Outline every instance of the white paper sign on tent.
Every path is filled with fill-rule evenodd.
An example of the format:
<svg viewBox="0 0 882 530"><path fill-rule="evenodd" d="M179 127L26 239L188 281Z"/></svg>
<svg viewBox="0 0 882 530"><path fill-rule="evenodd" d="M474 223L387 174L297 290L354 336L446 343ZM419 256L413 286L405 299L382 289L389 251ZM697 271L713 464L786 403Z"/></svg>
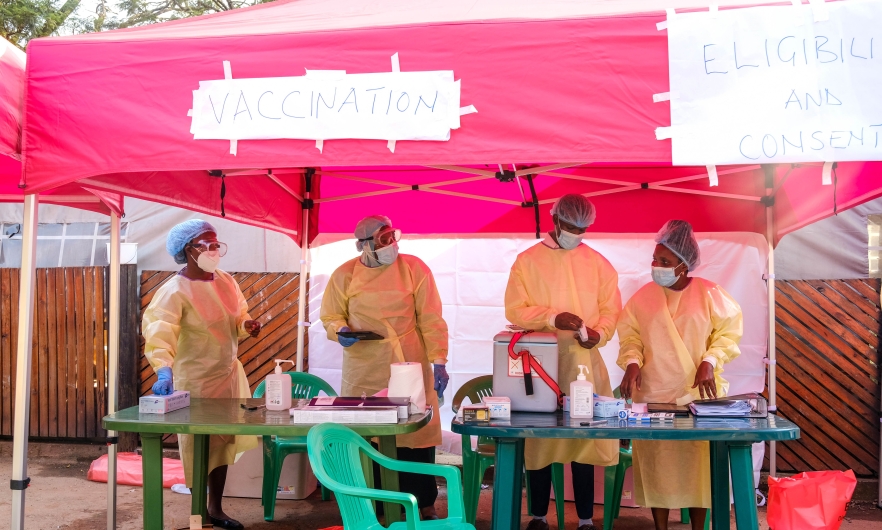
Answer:
<svg viewBox="0 0 882 530"><path fill-rule="evenodd" d="M354 139L448 141L451 129L460 128L460 82L454 80L453 71L392 72L361 74L348 74L344 71L308 71L305 76L270 78L231 78L201 81L198 90L193 91L193 105L191 114L191 132L195 139L234 140L297 139L312 140Z"/></svg>
<svg viewBox="0 0 882 530"><path fill-rule="evenodd" d="M878 96L882 81L882 4L876 0L853 0L808 6L766 6L710 12L678 13L674 24L668 24L670 91L679 95L671 100L671 136L674 165L693 165L882 160L882 99ZM796 12L802 17L798 25L793 17Z"/></svg>

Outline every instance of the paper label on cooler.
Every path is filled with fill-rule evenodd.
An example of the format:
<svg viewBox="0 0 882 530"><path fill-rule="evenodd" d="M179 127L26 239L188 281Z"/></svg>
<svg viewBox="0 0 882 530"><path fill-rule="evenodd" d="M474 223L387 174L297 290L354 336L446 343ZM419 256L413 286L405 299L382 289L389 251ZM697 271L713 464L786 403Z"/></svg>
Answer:
<svg viewBox="0 0 882 530"><path fill-rule="evenodd" d="M522 358L513 359L509 357L508 373L509 377L523 377L524 375L523 361ZM541 365L541 357L537 356L533 356L533 362Z"/></svg>

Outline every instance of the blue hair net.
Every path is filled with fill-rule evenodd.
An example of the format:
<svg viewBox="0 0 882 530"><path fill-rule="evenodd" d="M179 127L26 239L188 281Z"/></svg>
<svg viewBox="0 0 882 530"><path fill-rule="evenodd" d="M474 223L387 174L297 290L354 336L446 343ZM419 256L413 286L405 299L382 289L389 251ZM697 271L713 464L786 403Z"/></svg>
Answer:
<svg viewBox="0 0 882 530"><path fill-rule="evenodd" d="M209 223L203 220L197 219L192 219L179 224L173 227L168 234L166 247L169 254L174 257L175 263L182 264L188 263L184 250L187 244L196 237L209 232L217 233L217 230Z"/></svg>
<svg viewBox="0 0 882 530"><path fill-rule="evenodd" d="M357 239L356 246L360 253L363 249L366 242L371 250L375 249L373 240L363 241L368 238L372 237L378 230L385 226L392 227L392 222L388 217L380 215L373 215L362 219L357 225L355 229L354 234Z"/></svg>
<svg viewBox="0 0 882 530"><path fill-rule="evenodd" d="M551 215L557 215L559 219L580 228L587 228L594 223L596 216L596 211L594 206L585 196L574 194L567 194L558 199L551 210Z"/></svg>
<svg viewBox="0 0 882 530"><path fill-rule="evenodd" d="M694 236L692 227L689 222L680 220L669 220L662 228L656 237L655 242L664 246L680 258L687 266L690 272L700 265L700 251L698 243Z"/></svg>

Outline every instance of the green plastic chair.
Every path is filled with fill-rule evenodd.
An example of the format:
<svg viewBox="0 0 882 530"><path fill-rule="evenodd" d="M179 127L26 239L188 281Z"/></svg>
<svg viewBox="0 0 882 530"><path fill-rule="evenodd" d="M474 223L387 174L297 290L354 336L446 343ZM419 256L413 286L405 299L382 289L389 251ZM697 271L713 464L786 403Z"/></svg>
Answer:
<svg viewBox="0 0 882 530"><path fill-rule="evenodd" d="M464 521L462 485L459 470L452 466L398 461L384 456L348 427L331 423L325 423L312 428L307 437L308 455L313 471L321 483L334 492L341 514L345 530L384 530L377 517L373 501L391 502L403 505L406 521L390 524L389 530L418 530L422 528L433 530L474 530L474 526ZM448 497L448 515L446 519L421 522L416 498L412 494L373 489L368 487L362 465L362 454L389 470L442 477L446 480Z"/></svg>
<svg viewBox="0 0 882 530"><path fill-rule="evenodd" d="M615 466L607 467L605 471L604 484L604 530L612 530L615 519L619 517L624 480L627 469L632 466L633 457L631 444L626 448L620 448L619 463ZM684 507L681 511L681 522L687 525L690 521L689 510ZM706 516L705 530L710 530L710 510ZM620 397L620 388L615 388L614 397Z"/></svg>
<svg viewBox="0 0 882 530"><path fill-rule="evenodd" d="M462 436L464 495L466 521L475 524L481 487L486 470L495 465L496 444L492 438L479 436L476 450L472 449L470 436ZM488 375L475 378L469 381L458 390L453 399L451 407L455 415L467 396L472 404L480 403L483 397L492 396L492 376ZM563 464L554 463L552 467L552 482L554 491L559 530L564 530L564 469ZM530 503L530 492L529 481L525 479L527 494L528 514L532 515Z"/></svg>
<svg viewBox="0 0 882 530"><path fill-rule="evenodd" d="M283 437L263 435L263 465L262 504L264 508L264 520L273 522L276 496L284 459L290 454L307 453L306 437ZM291 376L292 382L291 394L293 399L312 399L322 392L329 396L337 396L336 392L326 381L312 374L300 372L284 372ZM266 381L262 381L255 390L254 397L259 398L264 396ZM330 500L330 493L322 481L321 489L322 501Z"/></svg>

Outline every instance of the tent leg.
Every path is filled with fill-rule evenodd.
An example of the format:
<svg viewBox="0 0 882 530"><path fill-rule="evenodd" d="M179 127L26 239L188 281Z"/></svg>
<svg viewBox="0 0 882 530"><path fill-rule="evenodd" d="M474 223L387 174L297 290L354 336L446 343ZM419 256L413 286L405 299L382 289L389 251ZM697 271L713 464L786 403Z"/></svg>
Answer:
<svg viewBox="0 0 882 530"><path fill-rule="evenodd" d="M768 346L768 374L769 396L769 411L774 413L777 409L776 388L776 335L775 274L774 243L775 231L773 209L771 205L766 206L766 236L769 250L768 265L768 279L767 283L768 295L768 325L769 329ZM770 477L776 477L776 442L770 441ZM767 183L767 196L773 196L774 191Z"/></svg>
<svg viewBox="0 0 882 530"><path fill-rule="evenodd" d="M25 500L25 489L29 480L27 476L27 458L30 410L33 322L35 281L38 208L39 200L38 195L25 195L24 207L18 329L18 337L16 349L16 376L13 448L13 462L11 480L12 493L11 518L11 530L24 530Z"/></svg>
<svg viewBox="0 0 882 530"><path fill-rule="evenodd" d="M116 413L118 406L118 386L120 330L120 217L114 211L111 215L111 229L109 283L109 313L107 365L108 372L107 379L107 414ZM111 441L108 445L108 469L107 530L115 530L117 521L117 444ZM107 436L110 441L118 435L117 431L108 431Z"/></svg>
<svg viewBox="0 0 882 530"><path fill-rule="evenodd" d="M309 216L310 210L307 208L303 208L301 250L298 309L298 325L297 344L296 371L303 372L304 351L305 337L309 320L308 315L306 315L306 301L309 294L307 291L307 277L309 269ZM311 176L308 176L305 191L305 202L310 200Z"/></svg>

